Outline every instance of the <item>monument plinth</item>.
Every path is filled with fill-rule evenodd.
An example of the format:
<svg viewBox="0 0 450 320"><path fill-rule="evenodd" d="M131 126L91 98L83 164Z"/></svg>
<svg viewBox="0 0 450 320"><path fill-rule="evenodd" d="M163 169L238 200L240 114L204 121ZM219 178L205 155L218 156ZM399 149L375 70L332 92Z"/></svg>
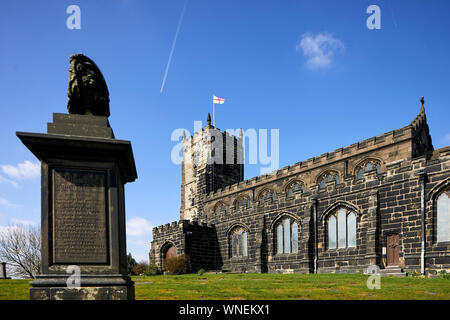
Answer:
<svg viewBox="0 0 450 320"><path fill-rule="evenodd" d="M81 95L98 91L87 90L86 86L98 85L103 78L91 71L93 62L90 60L72 61L71 66L78 72L73 77L79 79L78 83L69 82L69 112L78 112L67 114L53 113L53 123L48 123L46 134L17 132L17 135L24 144L41 162L41 274L31 283L30 300L80 299L134 299L134 284L127 274L124 184L136 180L137 174L130 141L116 140L108 120L109 104L105 106L105 100L83 95L75 101L71 101L71 89ZM103 104L100 114L95 102L100 100ZM85 108L78 103L88 103L89 107Z"/></svg>

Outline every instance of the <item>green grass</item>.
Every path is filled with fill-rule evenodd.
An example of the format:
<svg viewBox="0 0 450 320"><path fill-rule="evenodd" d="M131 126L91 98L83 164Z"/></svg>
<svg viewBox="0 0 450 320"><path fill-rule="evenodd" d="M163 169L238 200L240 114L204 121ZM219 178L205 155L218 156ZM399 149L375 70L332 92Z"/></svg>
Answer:
<svg viewBox="0 0 450 320"><path fill-rule="evenodd" d="M0 300L29 300L29 284L30 280L28 279L26 280L0 280Z"/></svg>
<svg viewBox="0 0 450 320"><path fill-rule="evenodd" d="M403 300L422 299L431 299L450 300L450 280L413 277L406 278L386 277L381 277L381 289L369 290L366 285L367 276L361 275L327 274L310 275L293 274L205 274L201 276L194 274L175 276L177 275L138 277L134 277L136 292L136 299L143 300L176 299L198 300L265 299L336 299L340 300L349 299L399 299ZM0 299L28 299L29 280L0 280Z"/></svg>

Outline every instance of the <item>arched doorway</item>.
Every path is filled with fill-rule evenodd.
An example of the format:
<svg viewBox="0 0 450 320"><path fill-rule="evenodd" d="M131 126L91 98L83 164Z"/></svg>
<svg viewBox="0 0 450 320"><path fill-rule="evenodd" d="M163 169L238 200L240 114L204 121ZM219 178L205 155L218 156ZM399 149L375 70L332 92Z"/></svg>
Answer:
<svg viewBox="0 0 450 320"><path fill-rule="evenodd" d="M165 249L164 259L170 258L174 258L178 256L177 253L177 248L175 246L171 245L170 245Z"/></svg>
<svg viewBox="0 0 450 320"><path fill-rule="evenodd" d="M166 259L176 258L178 256L177 251L177 247L170 243L166 243L161 249L161 265L165 270L165 263Z"/></svg>

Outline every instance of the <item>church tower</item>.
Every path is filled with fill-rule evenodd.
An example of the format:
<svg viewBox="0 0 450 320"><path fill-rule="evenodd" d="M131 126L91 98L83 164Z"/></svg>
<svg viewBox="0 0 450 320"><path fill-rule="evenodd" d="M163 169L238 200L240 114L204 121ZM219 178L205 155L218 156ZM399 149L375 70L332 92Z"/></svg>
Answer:
<svg viewBox="0 0 450 320"><path fill-rule="evenodd" d="M181 197L180 220L192 220L198 218L203 212L203 201L205 196L209 193L236 183L242 181L244 176L244 167L243 140L242 129L239 133L239 137L223 132L211 125L211 117L208 113L207 124L200 132L196 132L191 136L187 138L183 135L183 149L182 172Z"/></svg>

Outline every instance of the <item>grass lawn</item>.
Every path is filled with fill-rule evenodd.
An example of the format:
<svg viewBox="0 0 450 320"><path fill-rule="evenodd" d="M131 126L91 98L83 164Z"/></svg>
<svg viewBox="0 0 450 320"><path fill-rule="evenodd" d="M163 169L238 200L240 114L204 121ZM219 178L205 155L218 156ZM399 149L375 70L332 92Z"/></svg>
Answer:
<svg viewBox="0 0 450 320"><path fill-rule="evenodd" d="M139 277L134 277L137 300L181 299L194 300L264 299L381 299L433 299L450 300L450 280L412 277L405 278L381 277L381 289L369 290L366 285L367 276L361 275L335 274L208 274L201 275L189 274L177 276L175 275ZM0 280L0 300L17 300L28 299L29 280Z"/></svg>

